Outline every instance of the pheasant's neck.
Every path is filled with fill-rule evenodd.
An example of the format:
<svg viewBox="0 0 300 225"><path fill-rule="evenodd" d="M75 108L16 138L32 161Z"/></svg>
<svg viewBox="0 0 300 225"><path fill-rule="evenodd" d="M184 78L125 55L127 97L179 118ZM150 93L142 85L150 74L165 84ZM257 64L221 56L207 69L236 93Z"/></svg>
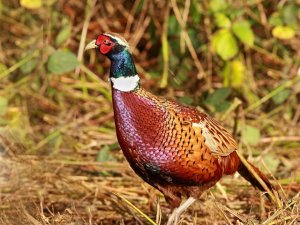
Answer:
<svg viewBox="0 0 300 225"><path fill-rule="evenodd" d="M112 83L113 88L122 91L127 92L132 91L138 88L139 86L139 81L140 79L137 73L134 62L132 56L128 51L129 50L125 49L124 50L116 54L109 56L111 60L110 79Z"/></svg>

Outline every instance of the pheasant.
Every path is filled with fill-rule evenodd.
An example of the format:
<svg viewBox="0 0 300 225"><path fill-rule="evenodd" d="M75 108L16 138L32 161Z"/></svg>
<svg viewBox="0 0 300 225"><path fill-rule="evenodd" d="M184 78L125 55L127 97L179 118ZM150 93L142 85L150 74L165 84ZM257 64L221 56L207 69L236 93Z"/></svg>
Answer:
<svg viewBox="0 0 300 225"><path fill-rule="evenodd" d="M199 111L192 107L183 105L152 94L141 87L140 82L129 46L125 39L117 34L111 33L105 33L100 35L86 46L86 49L96 49L111 60L110 76L109 80L111 81L114 116L117 138L121 148L132 169L146 182L161 192L169 204L174 210L168 221L168 225L177 224L180 215L206 190L213 186L225 175L232 175L237 171L255 187L262 191L266 190L254 177L241 160L237 153L237 144L232 135L219 123L204 113ZM248 163L270 190L274 190L267 177L254 166ZM180 204L183 196L188 198L181 206Z"/></svg>

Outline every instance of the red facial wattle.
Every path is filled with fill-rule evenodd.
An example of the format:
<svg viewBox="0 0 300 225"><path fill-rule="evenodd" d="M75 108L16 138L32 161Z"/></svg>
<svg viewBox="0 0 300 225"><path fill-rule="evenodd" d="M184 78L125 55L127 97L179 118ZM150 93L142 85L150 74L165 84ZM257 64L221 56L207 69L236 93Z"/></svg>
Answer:
<svg viewBox="0 0 300 225"><path fill-rule="evenodd" d="M106 54L112 49L113 45L109 46L104 44L101 44L99 50L100 48L100 52L103 54Z"/></svg>
<svg viewBox="0 0 300 225"><path fill-rule="evenodd" d="M96 41L96 45L100 46L99 47L99 49L102 54L106 54L109 53L115 44L110 38L104 35L100 35L100 37L99 35Z"/></svg>

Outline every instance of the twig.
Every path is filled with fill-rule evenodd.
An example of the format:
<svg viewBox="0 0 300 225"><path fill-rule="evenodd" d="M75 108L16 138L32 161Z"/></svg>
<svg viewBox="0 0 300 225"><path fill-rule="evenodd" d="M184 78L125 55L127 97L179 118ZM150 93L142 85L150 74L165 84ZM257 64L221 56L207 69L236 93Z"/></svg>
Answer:
<svg viewBox="0 0 300 225"><path fill-rule="evenodd" d="M225 189L220 183L221 182L217 182L216 185L217 189L218 188L222 195L226 200L227 201L228 201L228 197Z"/></svg>
<svg viewBox="0 0 300 225"><path fill-rule="evenodd" d="M189 13L190 5L190 0L186 0L185 3L183 14L182 16L183 20L184 30L186 29L186 25ZM185 51L185 45L184 34L182 31L180 34L180 49L181 53L184 53Z"/></svg>
<svg viewBox="0 0 300 225"><path fill-rule="evenodd" d="M92 112L88 114L88 115L77 120L72 123L69 123L65 125L58 128L52 132L46 137L38 143L35 146L28 150L29 153L34 153L44 146L52 140L59 136L62 133L73 127L75 127L87 120L98 114L98 112Z"/></svg>
<svg viewBox="0 0 300 225"><path fill-rule="evenodd" d="M274 177L274 176L270 170L267 166L262 158L261 158L260 162L261 160L262 163L264 167L271 176L274 181L276 181L276 185L277 183L276 187L279 187L281 191L282 195L281 194L281 199L283 199L283 201L287 201L288 197L283 188L278 179ZM279 195L278 194L279 192L278 191L274 193L275 195L275 197L279 199Z"/></svg>
<svg viewBox="0 0 300 225"><path fill-rule="evenodd" d="M130 46L132 47L130 47L133 52L134 50L142 37L145 32L146 28L149 26L151 19L150 15L149 17L148 15L143 22L143 23L135 33L135 35L133 35L133 39L130 40Z"/></svg>
<svg viewBox="0 0 300 225"><path fill-rule="evenodd" d="M159 200L159 196L157 199L157 203L156 212L157 210L156 217L156 223L159 225L161 224L162 214Z"/></svg>
<svg viewBox="0 0 300 225"><path fill-rule="evenodd" d="M260 16L261 22L264 26L268 26L267 16L266 16L264 8L262 2L257 0L256 2L257 6Z"/></svg>
<svg viewBox="0 0 300 225"><path fill-rule="evenodd" d="M147 221L154 225L157 225L157 223L155 222L143 212L138 208L134 205L128 200L124 197L118 194L113 192L114 195L121 199L128 205L137 212L141 215L146 219L147 219Z"/></svg>
<svg viewBox="0 0 300 225"><path fill-rule="evenodd" d="M162 78L160 84L160 88L164 88L167 86L168 80L169 61L169 57L168 52L169 54L168 45L168 28L169 14L170 8L168 3L167 9L165 12L164 18L164 22L162 35L161 39L162 45L162 49L163 65L163 69Z"/></svg>
<svg viewBox="0 0 300 225"><path fill-rule="evenodd" d="M240 215L235 211L225 206L223 206L226 211L227 211L236 217L244 223L248 222L247 221L247 218L243 217L245 216Z"/></svg>
<svg viewBox="0 0 300 225"><path fill-rule="evenodd" d="M237 150L237 153L241 161L249 171L255 178L264 189L269 195L272 200L277 206L277 207L281 208L282 207L282 203L279 200L269 188L266 184L247 161L242 154L240 154Z"/></svg>
<svg viewBox="0 0 300 225"><path fill-rule="evenodd" d="M294 141L296 142L300 141L300 136L278 136L276 137L265 137L260 139L260 143L264 143L281 142L290 142Z"/></svg>
<svg viewBox="0 0 300 225"><path fill-rule="evenodd" d="M78 61L81 62L83 57L85 45L87 33L88 28L90 20L93 14L93 10L96 3L96 0L88 0L87 3L85 20L84 21L81 35L79 47L77 57ZM75 71L75 73L77 76L80 72L80 66L78 66Z"/></svg>
<svg viewBox="0 0 300 225"><path fill-rule="evenodd" d="M143 35L146 29L150 23L151 19L150 15L146 17L147 13L148 1L146 0L145 1L143 4L143 8L139 16L139 20L136 22L135 23L135 27L137 28L135 31L135 35L130 36L132 37L129 41L131 48L132 51L134 51L136 47ZM124 13L125 13L124 9L123 12Z"/></svg>
<svg viewBox="0 0 300 225"><path fill-rule="evenodd" d="M239 105L241 105L241 103L242 103L240 99L236 98L234 98L234 100L232 104L230 106L222 116L220 120L223 121L228 117L229 113L230 113L235 110L236 110Z"/></svg>
<svg viewBox="0 0 300 225"><path fill-rule="evenodd" d="M185 29L184 21L183 20L180 12L177 5L176 0L171 0L172 7L176 18L182 30L183 35L190 53L199 72L198 74L198 78L201 79L207 76L200 61L197 56L197 54L192 44L192 42L186 30Z"/></svg>
<svg viewBox="0 0 300 225"><path fill-rule="evenodd" d="M291 80L289 80L280 85L272 91L266 95L256 102L251 105L247 108L245 109L245 113L247 113L253 110L262 104L267 101L271 98L279 93L286 88L290 87L299 81L300 81L300 76L297 75L296 77Z"/></svg>
<svg viewBox="0 0 300 225"><path fill-rule="evenodd" d="M133 22L134 22L134 12L136 11L137 7L140 3L140 1L139 0L135 0L135 1L132 8L131 8L130 12L128 16L127 22L124 35L127 38L129 36L131 27Z"/></svg>
<svg viewBox="0 0 300 225"><path fill-rule="evenodd" d="M212 82L213 64L213 53L212 55L213 49L212 44L208 44L207 49L207 54L206 59L207 57L207 78L206 80L208 89L211 89L212 87ZM212 31L213 27L210 15L205 13L203 14L204 18L203 20L205 27L205 32L207 37L208 43L212 43L212 37L213 39ZM203 2L204 10L208 10L209 6L209 2L210 1L206 0L204 1Z"/></svg>
<svg viewBox="0 0 300 225"><path fill-rule="evenodd" d="M215 205L218 209L219 214L226 220L227 224L232 225L233 225L222 208L220 207L216 201L215 197L211 191L210 193L211 195L214 200L214 203Z"/></svg>
<svg viewBox="0 0 300 225"><path fill-rule="evenodd" d="M268 224L277 217L281 215L283 213L289 208L293 205L297 203L296 201L293 201L289 203L284 209L280 209L272 215L266 220L261 224L263 225ZM275 223L270 223L273 224Z"/></svg>
<svg viewBox="0 0 300 225"><path fill-rule="evenodd" d="M42 223L41 223L36 219L32 216L23 208L23 210L22 210L24 214L24 216L25 214L27 218L30 222L31 223L34 225L42 225Z"/></svg>
<svg viewBox="0 0 300 225"><path fill-rule="evenodd" d="M12 66L9 68L5 70L1 73L0 74L0 80L1 80L7 76L11 73L13 72L26 63L36 56L36 53L40 50L36 50L30 54L26 56L17 63Z"/></svg>
<svg viewBox="0 0 300 225"><path fill-rule="evenodd" d="M255 45L254 44L251 48L251 49L256 51L257 52L267 56L271 58L281 65L290 64L288 61L279 57L275 54L274 53L270 53L270 52L264 49L259 46Z"/></svg>

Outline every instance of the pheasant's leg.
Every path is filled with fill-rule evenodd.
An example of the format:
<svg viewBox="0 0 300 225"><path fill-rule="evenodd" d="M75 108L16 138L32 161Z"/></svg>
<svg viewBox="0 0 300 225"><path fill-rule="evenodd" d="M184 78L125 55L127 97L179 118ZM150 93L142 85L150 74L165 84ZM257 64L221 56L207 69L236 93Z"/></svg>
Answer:
<svg viewBox="0 0 300 225"><path fill-rule="evenodd" d="M196 199L192 197L189 197L184 203L177 208L175 208L168 220L168 221L167 225L177 225L179 219L181 214L192 204L196 201Z"/></svg>

